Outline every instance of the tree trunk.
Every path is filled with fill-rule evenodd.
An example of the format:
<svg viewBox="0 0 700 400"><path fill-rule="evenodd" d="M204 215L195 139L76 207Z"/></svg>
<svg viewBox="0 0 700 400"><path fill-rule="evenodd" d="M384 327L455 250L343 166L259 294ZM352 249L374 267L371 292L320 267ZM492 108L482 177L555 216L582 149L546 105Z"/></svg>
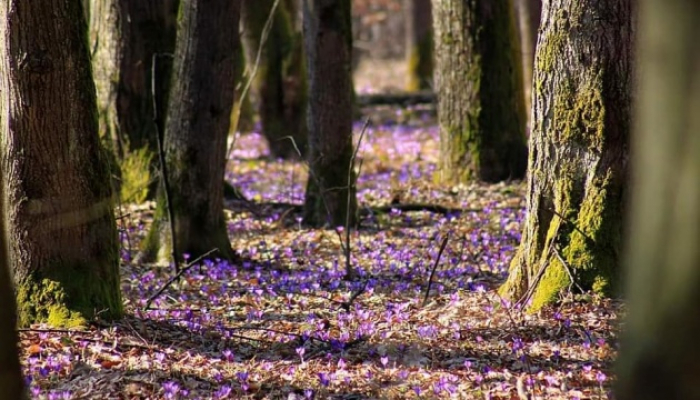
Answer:
<svg viewBox="0 0 700 400"><path fill-rule="evenodd" d="M607 0L601 1L565 0L545 3L536 57L533 104L533 131L531 137L527 199L528 214L524 225L521 243L511 265L508 280L501 289L502 294L514 301L532 301L531 308L535 310L556 300L560 292L575 284L586 290L592 289L596 293L611 294L617 291L623 200L628 152L630 94L631 88L631 1Z"/></svg>
<svg viewBox="0 0 700 400"><path fill-rule="evenodd" d="M156 80L156 97L158 105L158 128L163 132L170 74L175 43L178 0L91 0L90 37L91 46L94 52L92 63L98 99L100 133L113 139L118 155L122 157L133 150L146 146L156 152L156 135L153 123L153 107L151 73L153 54L163 54L157 59Z"/></svg>
<svg viewBox="0 0 700 400"><path fill-rule="evenodd" d="M433 0L433 15L435 38L435 84L438 95L438 116L441 144L441 180L446 183L465 183L475 179L490 182L523 178L525 171L527 155L524 131L524 110L520 74L519 46L516 37L513 13L509 0Z"/></svg>
<svg viewBox="0 0 700 400"><path fill-rule="evenodd" d="M43 2L12 0L0 8L0 96L2 140L0 146L5 194L7 237L14 238L9 248L10 264L16 287L20 326L43 321L55 326L75 326L83 324L98 312L101 318L117 318L123 313L120 294L118 246L108 165L98 137L95 90L91 75L86 26L80 1L58 0Z"/></svg>
<svg viewBox="0 0 700 400"><path fill-rule="evenodd" d="M93 52L92 63L94 78L97 91L100 131L101 136L109 139L122 168L120 189L127 202L142 193L154 192L157 181L152 178L157 167L156 127L153 123L152 70L153 54L160 54L156 61L156 74L157 126L162 136L164 124L170 73L175 42L178 0L90 0L91 5L90 24L90 45Z"/></svg>
<svg viewBox="0 0 700 400"><path fill-rule="evenodd" d="M23 385L24 381L22 375L18 354L18 336L16 330L17 323L16 314L16 306L7 256L8 244L4 227L5 216L0 211L0 319L4 328L0 328L0 386L3 390L0 394L0 399L7 400L26 399ZM5 210L3 202L4 190L0 185L0 210ZM4 172L4 166L0 166L0 171Z"/></svg>
<svg viewBox="0 0 700 400"><path fill-rule="evenodd" d="M169 103L164 141L167 174L171 190L169 194L174 216L176 245L175 254L189 253L193 258L215 248L219 258L234 259L227 231L223 209L223 182L226 163L226 142L234 99L235 54L240 43L238 26L241 1L214 2L203 0L192 0L182 3L173 71L173 82ZM158 196L156 213L153 225L144 243L144 260L168 260L172 253L171 240L164 193L161 189Z"/></svg>
<svg viewBox="0 0 700 400"><path fill-rule="evenodd" d="M404 9L406 42L407 76L406 91L415 91L432 89L433 63L433 48L432 17L430 0L404 0Z"/></svg>
<svg viewBox="0 0 700 400"><path fill-rule="evenodd" d="M516 9L520 42L522 67L523 89L528 126L530 125L530 112L532 104L532 78L534 62L535 50L537 42L537 35L542 7L541 0L514 0L514 5Z"/></svg>
<svg viewBox="0 0 700 400"><path fill-rule="evenodd" d="M308 139L307 135L305 115L306 97L306 86L302 40L301 36L295 33L292 19L284 1L280 1L277 6L267 40L263 47L254 83L263 134L268 141L272 157L289 159L298 155L293 143L287 137L291 136L302 154L306 153ZM242 12L245 29L244 41L249 60L255 63L263 32L275 0L257 0L244 2Z"/></svg>
<svg viewBox="0 0 700 400"><path fill-rule="evenodd" d="M619 376L617 395L620 400L671 399L699 399L700 395L697 378L700 373L700 351L696 345L700 322L696 317L700 311L700 169L700 82L697 77L700 72L700 25L696 24L700 16L700 2L679 0L661 2L646 0L639 3L639 44L637 48L638 86L635 109L635 130L632 142L632 162L629 222L625 229L629 236L625 253L626 291L629 307L618 366Z"/></svg>
<svg viewBox="0 0 700 400"><path fill-rule="evenodd" d="M235 84L234 101L231 119L230 134L234 134L237 132L249 132L254 129L255 121L254 112L249 93L244 97L244 89L247 83L246 64L247 59L241 42L236 49L235 60L234 80Z"/></svg>
<svg viewBox="0 0 700 400"><path fill-rule="evenodd" d="M329 224L334 227L355 224L356 202L355 176L350 164L353 152L352 133L352 114L353 110L351 68L352 41L350 0L303 0L305 46L309 81L309 106L308 113L310 173L306 191L305 208L305 222L314 227Z"/></svg>

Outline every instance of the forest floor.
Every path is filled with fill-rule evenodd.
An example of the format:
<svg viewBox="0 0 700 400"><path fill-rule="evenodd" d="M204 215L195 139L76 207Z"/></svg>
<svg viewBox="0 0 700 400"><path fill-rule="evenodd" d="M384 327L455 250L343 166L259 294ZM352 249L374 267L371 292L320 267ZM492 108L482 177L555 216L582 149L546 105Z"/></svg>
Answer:
<svg viewBox="0 0 700 400"><path fill-rule="evenodd" d="M357 156L362 160L357 196L364 210L360 228L350 233L350 263L356 272L354 280L342 280L346 269L345 234L342 230L310 230L300 224L300 211L306 177L304 164L267 159L267 145L257 133L238 137L230 157L228 180L241 190L249 201L227 201L228 227L233 246L246 261L237 266L221 261L198 263L145 308L149 300L173 275L168 267L130 263L151 218L153 205L129 206L120 222L123 247L122 286L127 317L114 323L98 323L82 331L54 330L39 326L21 331L22 362L34 399L400 399L516 399L520 398L567 399L610 398L611 367L617 351L617 327L621 303L585 295L564 295L560 305L530 315L500 298L495 290L507 274L509 262L518 243L524 212L523 183L442 187L434 183L439 144L434 118L429 111L385 109L366 130ZM397 209L407 204L441 205L429 211L387 210L393 201ZM359 140L362 123L355 126L355 140Z"/></svg>
<svg viewBox="0 0 700 400"><path fill-rule="evenodd" d="M343 280L347 264L343 229L310 230L299 223L307 172L304 163L268 159L266 141L255 133L237 137L232 147L227 178L249 200L226 202L231 243L245 261L238 266L219 261L196 263L171 284L172 270L161 265L137 265L132 261L152 218L153 204L128 205L118 211L122 245L122 288L127 317L114 323L97 322L83 331L54 330L40 325L20 331L22 361L33 398L40 399L458 399L598 399L611 397L612 364L617 352L617 330L621 303L585 295L563 295L559 305L530 315L499 297L495 290L507 275L508 265L518 243L524 212L524 183L446 187L435 184L439 142L434 116L430 110L379 108L365 110L370 122L363 135L361 121L355 125L355 143L362 137L359 153L358 201L362 209L361 229L350 232L350 264L355 272L353 280ZM399 91L403 84L402 62L361 61L355 79L359 93Z"/></svg>

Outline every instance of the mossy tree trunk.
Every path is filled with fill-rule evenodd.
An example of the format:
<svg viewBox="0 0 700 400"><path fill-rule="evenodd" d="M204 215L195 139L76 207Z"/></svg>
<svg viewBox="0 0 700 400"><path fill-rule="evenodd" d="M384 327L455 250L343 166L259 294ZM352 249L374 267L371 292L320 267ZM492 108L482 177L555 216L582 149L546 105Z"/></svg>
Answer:
<svg viewBox="0 0 700 400"><path fill-rule="evenodd" d="M16 305L7 255L8 243L4 226L5 216L0 211L0 320L4 328L0 327L0 389L1 387L0 400L21 400L26 399L23 385L24 381L18 356L18 337L16 329L17 324L16 311ZM0 185L0 210L4 210L3 204L4 190ZM0 172L4 172L4 165L0 165Z"/></svg>
<svg viewBox="0 0 700 400"><path fill-rule="evenodd" d="M206 0L192 0L181 4L172 86L165 129L164 148L167 173L170 186L170 199L174 215L176 246L175 253L178 257L185 253L195 257L215 248L219 250L215 256L225 259L235 258L228 236L223 209L223 184L226 162L226 140L230 125L230 116L234 101L235 56L240 42L238 27L241 1L214 2ZM153 225L144 242L143 260L168 260L172 254L171 239L164 194L161 189L157 197L157 208Z"/></svg>
<svg viewBox="0 0 700 400"><path fill-rule="evenodd" d="M6 220L5 227L8 237L12 238L8 252L17 294L19 325L24 326L37 322L46 322L55 326L74 326L83 324L99 311L101 319L118 317L123 313L120 291L118 246L109 171L104 150L99 143L95 89L92 79L85 21L80 1L54 0L42 2L12 0L0 8L0 96L2 138L0 144Z"/></svg>
<svg viewBox="0 0 700 400"><path fill-rule="evenodd" d="M700 395L697 379L700 373L700 350L696 344L700 328L700 248L700 128L700 44L697 40L700 36L700 2L677 0L663 2L644 0L639 2L638 45L636 49L638 78L632 151L631 191L625 255L626 294L629 308L626 319L618 367L617 398L622 400L671 399L699 399Z"/></svg>
<svg viewBox="0 0 700 400"><path fill-rule="evenodd" d="M433 63L433 45L431 0L404 0L404 14L405 22L407 75L406 90L413 91L432 89Z"/></svg>
<svg viewBox="0 0 700 400"><path fill-rule="evenodd" d="M126 197L130 197L140 189L132 186L148 184L139 190L153 192L157 181L151 177L156 169L156 127L153 123L152 59L154 54L163 54L156 59L156 76L157 124L159 131L163 133L169 81L175 43L178 0L89 0L91 10L90 17L90 46L93 53L92 64L98 102L100 133L102 137L107 138L119 161L135 156L138 149L145 161L136 164L131 159L124 168L142 166L142 170L125 172L122 176ZM142 177L134 182L128 181L136 176Z"/></svg>
<svg viewBox="0 0 700 400"><path fill-rule="evenodd" d="M271 156L278 158L291 158L298 155L293 143L287 137L291 136L301 152L305 155L308 143L305 114L307 88L305 74L302 37L294 29L293 19L288 9L286 1L280 1L275 11L267 40L263 46L260 61L254 81L254 88L257 95L257 103L263 134L269 142ZM245 27L244 41L249 61L255 63L264 28L276 0L256 0L244 2L242 15Z"/></svg>
<svg viewBox="0 0 700 400"><path fill-rule="evenodd" d="M618 287L623 200L627 169L631 80L631 6L629 0L568 0L545 3L535 63L533 107L533 130L530 139L529 173L527 195L527 217L524 224L521 243L511 264L508 280L501 288L501 293L513 301L531 301L531 309L538 309L557 300L560 293L575 284L586 290L608 295L616 292Z"/></svg>
<svg viewBox="0 0 700 400"><path fill-rule="evenodd" d="M537 42L537 35L540 20L542 4L541 0L514 0L514 5L516 10L520 40L522 72L523 88L525 107L527 111L528 125L532 103L532 79L534 63L535 50Z"/></svg>
<svg viewBox="0 0 700 400"><path fill-rule="evenodd" d="M352 41L350 0L303 0L305 47L307 58L309 89L308 105L309 153L308 157L310 169L305 198L305 222L313 226L322 226L328 224L333 227L355 224L356 205L356 190L354 186L354 174L351 164L353 151L352 132L353 93L351 73L351 59Z"/></svg>
<svg viewBox="0 0 700 400"><path fill-rule="evenodd" d="M524 130L525 120L520 71L519 45L516 36L514 14L509 0L432 0L435 43L435 84L438 96L438 120L440 128L441 156L440 168L441 180L447 184L464 183L474 180L490 182L522 178L525 173L527 154Z"/></svg>

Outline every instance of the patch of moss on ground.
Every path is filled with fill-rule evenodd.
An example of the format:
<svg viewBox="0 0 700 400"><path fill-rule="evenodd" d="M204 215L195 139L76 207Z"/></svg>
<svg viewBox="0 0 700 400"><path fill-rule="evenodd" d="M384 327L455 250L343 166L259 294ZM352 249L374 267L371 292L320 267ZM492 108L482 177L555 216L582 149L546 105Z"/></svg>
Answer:
<svg viewBox="0 0 700 400"><path fill-rule="evenodd" d="M122 202L142 204L147 199L152 178L151 167L154 155L147 147L133 151L126 155L121 162L121 177L120 194Z"/></svg>

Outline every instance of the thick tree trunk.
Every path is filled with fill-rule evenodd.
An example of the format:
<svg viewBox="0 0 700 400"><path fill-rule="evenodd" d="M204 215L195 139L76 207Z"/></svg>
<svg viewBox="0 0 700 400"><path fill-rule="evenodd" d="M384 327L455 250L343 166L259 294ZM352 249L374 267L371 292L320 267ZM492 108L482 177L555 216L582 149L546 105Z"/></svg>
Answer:
<svg viewBox="0 0 700 400"><path fill-rule="evenodd" d="M9 257L16 287L20 326L43 321L55 326L76 326L95 316L98 311L101 318L119 317L122 313L118 270L119 256L109 172L104 152L99 143L96 113L95 87L92 80L83 11L80 1L56 0L41 2L12 0L0 9L0 96L2 140L0 144L7 216L6 229L10 238Z"/></svg>
<svg viewBox="0 0 700 400"><path fill-rule="evenodd" d="M406 91L415 91L432 89L433 63L433 44L431 2L430 0L404 0L404 8L406 43L407 80L406 87Z"/></svg>
<svg viewBox="0 0 700 400"><path fill-rule="evenodd" d="M356 200L355 178L351 163L353 151L352 132L353 92L351 74L352 37L350 0L303 0L305 46L309 81L308 125L309 131L309 159L310 170L305 202L305 222L313 226L329 224L334 227L355 224Z"/></svg>
<svg viewBox="0 0 700 400"><path fill-rule="evenodd" d="M304 66L302 37L294 32L293 21L284 1L280 1L277 6L267 40L263 47L254 83L263 134L269 143L271 155L277 158L291 158L299 155L293 144L305 155L307 147L306 110L306 83ZM245 27L244 43L247 51L248 58L254 63L260 46L264 28L276 0L256 0L244 2L242 14ZM294 144L288 137L294 138Z"/></svg>
<svg viewBox="0 0 700 400"><path fill-rule="evenodd" d="M433 0L433 15L435 38L435 84L438 95L438 116L441 140L441 180L446 183L464 183L475 179L490 182L522 178L525 173L527 155L524 132L525 120L521 86L519 48L515 28L515 23L510 0Z"/></svg>
<svg viewBox="0 0 700 400"><path fill-rule="evenodd" d="M175 41L178 0L89 0L91 9L90 20L90 47L93 52L92 63L94 78L97 91L100 131L101 136L107 138L121 165L122 169L120 187L124 200L132 201L154 192L157 182L153 177L157 167L156 126L153 122L152 69L153 55L157 54L155 77L155 90L157 109L157 125L159 132L163 132L170 74Z"/></svg>
<svg viewBox="0 0 700 400"><path fill-rule="evenodd" d="M219 250L216 257L231 259L235 256L228 237L223 208L223 184L225 168L226 140L230 125L230 116L234 101L235 54L240 43L238 28L240 1L215 2L204 0L193 0L182 3L173 71L173 81L167 116L164 144L168 180L171 188L170 199L174 214L176 246L175 253L178 257L185 253L195 257L215 248ZM144 260L167 260L172 253L171 241L163 190L158 193L156 216L144 244Z"/></svg>
<svg viewBox="0 0 700 400"><path fill-rule="evenodd" d="M533 130L530 141L529 173L527 199L528 214L524 225L521 243L512 262L508 280L501 289L502 294L515 301L532 301L531 308L537 309L556 300L560 292L576 284L584 289L604 294L614 293L618 286L623 199L627 168L631 79L631 1L607 0L602 1L562 0L545 3L536 57L534 81Z"/></svg>
<svg viewBox="0 0 700 400"><path fill-rule="evenodd" d="M671 399L699 399L700 395L697 379L700 373L700 349L696 346L700 323L697 316L700 312L700 179L700 82L697 77L700 72L700 24L700 2L679 0L661 2L645 0L639 4L638 87L632 150L632 163L629 223L626 227L629 237L625 253L626 291L629 306L619 364L618 398L622 400Z"/></svg>
<svg viewBox="0 0 700 400"><path fill-rule="evenodd" d="M542 5L541 0L514 0L514 5L516 10L520 40L523 87L525 106L527 112L528 126L530 125L529 121L532 102L532 79L536 44Z"/></svg>
<svg viewBox="0 0 700 400"><path fill-rule="evenodd" d="M112 138L120 159L131 151L146 146L155 153L156 147L156 135L153 123L153 103L151 85L152 58L154 54L163 54L157 59L156 80L156 97L158 105L158 126L163 132L170 74L175 43L178 0L91 0L90 29L90 45L93 52L92 63L98 101L100 129L101 134Z"/></svg>
<svg viewBox="0 0 700 400"><path fill-rule="evenodd" d="M0 400L8 400L25 399L24 384L18 354L18 336L16 330L17 323L16 314L16 305L7 255L8 245L4 224L5 216L0 211L0 320L4 328L0 326L0 389ZM6 210L3 206L4 189L0 185L0 210ZM4 172L4 166L0 166L0 171Z"/></svg>

